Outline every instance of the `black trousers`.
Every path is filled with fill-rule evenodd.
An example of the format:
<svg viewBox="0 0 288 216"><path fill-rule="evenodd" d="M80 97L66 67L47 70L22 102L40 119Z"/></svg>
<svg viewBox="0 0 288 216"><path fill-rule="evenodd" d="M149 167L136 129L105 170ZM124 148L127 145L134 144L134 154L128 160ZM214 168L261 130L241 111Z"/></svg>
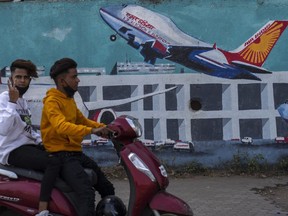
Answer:
<svg viewBox="0 0 288 216"><path fill-rule="evenodd" d="M102 198L109 195L115 195L115 192L113 184L110 182L102 171L98 166L96 162L89 157L87 156L83 153L81 153L81 163L82 167L92 169L97 175L97 182L92 182L94 189L101 195L101 199Z"/></svg>
<svg viewBox="0 0 288 216"><path fill-rule="evenodd" d="M11 152L8 159L8 163L15 166L26 169L32 169L38 171L43 171L46 169L48 161L48 154L41 145L24 145L20 147L19 147Z"/></svg>
<svg viewBox="0 0 288 216"><path fill-rule="evenodd" d="M92 183L89 178L83 167L82 167L80 158L81 157L69 155L71 156L65 156L65 152L61 152L56 154L57 158L58 158L62 161L61 176L62 178L73 190L77 194L79 207L79 216L94 216L95 214L95 192L92 186Z"/></svg>
<svg viewBox="0 0 288 216"><path fill-rule="evenodd" d="M52 155L60 160L62 165L61 168L61 176L63 179L76 193L79 198L80 215L87 216L91 216L95 214L95 194L94 189L98 191L102 198L108 195L115 195L113 184L108 180L95 161L94 161L81 152L58 152L56 153L52 153ZM89 168L93 170L97 175L97 182L91 182L89 177L83 168ZM55 165L55 159L54 162Z"/></svg>

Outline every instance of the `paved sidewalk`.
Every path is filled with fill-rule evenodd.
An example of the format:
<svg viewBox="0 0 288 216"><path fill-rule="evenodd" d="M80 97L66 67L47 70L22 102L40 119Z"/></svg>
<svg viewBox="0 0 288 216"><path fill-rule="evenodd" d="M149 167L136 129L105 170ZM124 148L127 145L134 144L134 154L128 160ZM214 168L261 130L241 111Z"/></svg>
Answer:
<svg viewBox="0 0 288 216"><path fill-rule="evenodd" d="M196 177L181 179L177 179L171 178L169 187L168 187L167 191L185 200L192 208L195 216L265 216L288 215L288 212L285 212L263 196L256 194L252 188L262 188L266 186L275 186L278 184L286 184L288 181L288 176L280 177L263 178L235 176L229 177L212 177L198 176ZM124 203L128 204L129 194L129 184L128 180L115 180L114 178L113 182L115 186L117 195L123 199Z"/></svg>

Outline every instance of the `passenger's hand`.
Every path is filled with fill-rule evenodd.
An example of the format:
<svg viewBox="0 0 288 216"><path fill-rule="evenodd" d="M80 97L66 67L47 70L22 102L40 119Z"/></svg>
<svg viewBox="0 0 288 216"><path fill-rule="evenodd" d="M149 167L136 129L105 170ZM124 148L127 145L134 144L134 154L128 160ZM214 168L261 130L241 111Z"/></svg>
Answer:
<svg viewBox="0 0 288 216"><path fill-rule="evenodd" d="M8 86L9 98L9 102L16 103L17 99L18 101L19 96L19 92L13 83L13 81L12 83L10 78L8 81Z"/></svg>

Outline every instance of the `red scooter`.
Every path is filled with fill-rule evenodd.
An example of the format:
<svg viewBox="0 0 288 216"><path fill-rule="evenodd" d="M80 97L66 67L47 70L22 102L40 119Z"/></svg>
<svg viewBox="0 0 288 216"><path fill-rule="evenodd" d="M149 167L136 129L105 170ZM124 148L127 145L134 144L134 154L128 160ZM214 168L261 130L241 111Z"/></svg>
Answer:
<svg viewBox="0 0 288 216"><path fill-rule="evenodd" d="M114 132L111 139L119 157L120 157L120 162L123 166L129 179L130 187L130 196L127 216L132 216L190 216L194 215L188 204L179 198L165 191L169 183L167 173L164 167L152 152L140 141L135 138L142 136L142 128L136 118L124 115L119 117L107 126Z"/></svg>
<svg viewBox="0 0 288 216"><path fill-rule="evenodd" d="M10 166L6 166L0 165L0 216L34 216L38 211L39 198L41 185L41 181L43 176L43 173L38 172ZM65 182L60 179L58 179L54 188L51 195L51 200L49 203L49 211L55 216L77 216L78 209L77 198L76 194L72 190ZM92 179L91 180L95 183L96 174L90 169L85 170Z"/></svg>
<svg viewBox="0 0 288 216"><path fill-rule="evenodd" d="M135 118L123 115L117 118L107 126L112 130L111 137L114 147L120 159L120 163L125 168L130 184L130 196L127 216L192 216L193 212L187 203L177 197L172 195L165 191L169 183L166 170L153 153L136 138L141 136L142 132L141 126ZM15 216L19 215L30 216L34 216L37 212L41 184L42 174L37 172L3 165L0 168L0 216ZM77 196L60 178L56 184L56 188L52 190L51 200L49 204L49 211L55 216L77 216ZM99 216L108 215L118 215L107 213L99 212L98 204L97 211ZM90 174L91 178L96 178L95 174L91 170L87 170Z"/></svg>

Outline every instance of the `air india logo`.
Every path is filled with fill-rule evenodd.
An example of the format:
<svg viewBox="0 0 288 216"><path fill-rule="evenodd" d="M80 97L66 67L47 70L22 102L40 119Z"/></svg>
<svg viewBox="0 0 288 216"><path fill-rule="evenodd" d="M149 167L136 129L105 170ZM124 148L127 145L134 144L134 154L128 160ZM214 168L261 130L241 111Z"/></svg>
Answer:
<svg viewBox="0 0 288 216"><path fill-rule="evenodd" d="M281 32L281 27L282 29L283 25L284 24L275 22L275 23L268 25L253 36L254 38L255 39L251 38L251 43L247 44L247 47L245 48L239 53L242 58L249 62L253 64L258 64L262 65L271 50L277 41L280 36Z"/></svg>

